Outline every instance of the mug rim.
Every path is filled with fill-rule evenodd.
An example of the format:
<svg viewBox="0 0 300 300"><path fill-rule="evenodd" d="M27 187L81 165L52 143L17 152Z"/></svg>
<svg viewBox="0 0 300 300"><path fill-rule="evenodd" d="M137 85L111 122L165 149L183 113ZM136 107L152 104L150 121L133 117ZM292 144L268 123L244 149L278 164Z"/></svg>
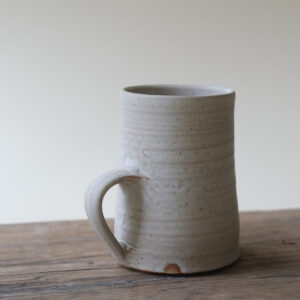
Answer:
<svg viewBox="0 0 300 300"><path fill-rule="evenodd" d="M126 94L139 96L146 97L153 97L176 98L200 98L225 96L230 95L234 95L235 91L232 89L219 86L211 85L185 84L147 84L143 85L135 85L124 87L121 92Z"/></svg>

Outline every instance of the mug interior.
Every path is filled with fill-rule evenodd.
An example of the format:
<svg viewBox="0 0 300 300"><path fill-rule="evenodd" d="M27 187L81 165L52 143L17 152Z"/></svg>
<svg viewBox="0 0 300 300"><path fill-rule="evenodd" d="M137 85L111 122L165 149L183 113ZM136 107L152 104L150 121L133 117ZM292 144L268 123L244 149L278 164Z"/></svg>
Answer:
<svg viewBox="0 0 300 300"><path fill-rule="evenodd" d="M219 87L215 86L205 86L183 85L141 85L139 86L132 86L124 88L124 91L131 93L143 95L166 96L170 96L175 97L173 96L199 97L223 95L234 93L234 91L228 88Z"/></svg>

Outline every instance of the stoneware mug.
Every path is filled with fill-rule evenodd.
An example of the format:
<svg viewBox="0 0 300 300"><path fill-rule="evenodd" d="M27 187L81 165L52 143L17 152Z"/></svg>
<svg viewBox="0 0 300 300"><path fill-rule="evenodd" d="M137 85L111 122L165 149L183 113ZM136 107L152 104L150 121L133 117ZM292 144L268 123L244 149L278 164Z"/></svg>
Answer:
<svg viewBox="0 0 300 300"><path fill-rule="evenodd" d="M140 270L161 273L192 273L213 270L231 264L239 257L239 220L237 203L234 156L234 114L235 92L229 89L211 86L169 85L130 86L121 91L122 122L121 129L121 154L119 168L101 176L92 183L87 191L85 201L87 215L94 229L121 265ZM117 197L114 236L108 227L102 212L102 200L107 190L115 184L119 184L119 193Z"/></svg>

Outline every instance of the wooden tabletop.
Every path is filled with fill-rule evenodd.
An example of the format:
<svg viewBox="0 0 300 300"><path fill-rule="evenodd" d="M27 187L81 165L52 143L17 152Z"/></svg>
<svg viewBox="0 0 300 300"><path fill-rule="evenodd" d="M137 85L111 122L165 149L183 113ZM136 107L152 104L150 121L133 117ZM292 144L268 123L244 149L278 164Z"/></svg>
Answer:
<svg viewBox="0 0 300 300"><path fill-rule="evenodd" d="M149 274L123 268L112 258L103 244L99 240L87 221L72 221L7 225L0 226L0 298L7 299L115 299L300 299L300 210L268 212L252 212L240 214L241 226L241 258L231 266L216 271L203 273L198 275L182 276Z"/></svg>

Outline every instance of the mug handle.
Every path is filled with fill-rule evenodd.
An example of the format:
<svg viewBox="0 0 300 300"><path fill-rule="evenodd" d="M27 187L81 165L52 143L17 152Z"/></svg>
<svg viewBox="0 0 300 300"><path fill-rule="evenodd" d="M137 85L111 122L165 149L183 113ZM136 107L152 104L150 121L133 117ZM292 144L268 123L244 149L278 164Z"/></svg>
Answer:
<svg viewBox="0 0 300 300"><path fill-rule="evenodd" d="M90 185L87 190L85 197L85 207L88 218L92 226L98 235L103 241L107 246L111 252L119 261L123 260L125 256L126 250L117 240L109 228L107 224L103 214L102 205L103 199L107 191L113 186L121 182L130 180L135 179L148 179L143 176L135 174L124 169L118 169L107 173L95 179Z"/></svg>

